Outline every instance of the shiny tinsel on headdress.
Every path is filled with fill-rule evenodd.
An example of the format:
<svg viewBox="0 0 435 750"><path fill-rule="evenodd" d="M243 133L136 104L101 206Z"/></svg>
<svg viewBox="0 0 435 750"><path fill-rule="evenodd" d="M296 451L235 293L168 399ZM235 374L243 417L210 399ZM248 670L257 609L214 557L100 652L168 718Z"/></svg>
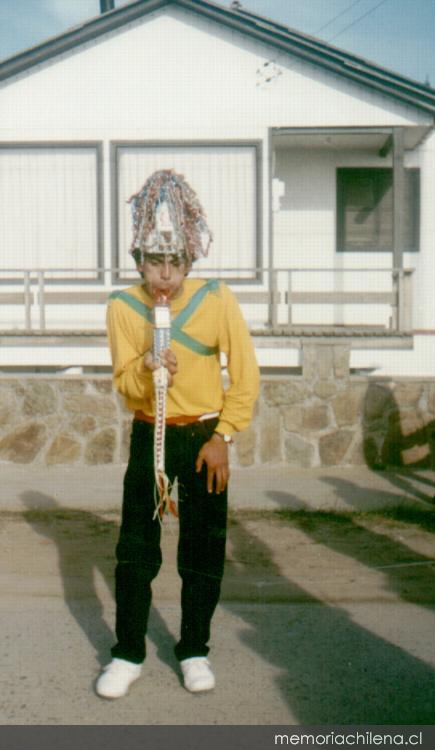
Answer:
<svg viewBox="0 0 435 750"><path fill-rule="evenodd" d="M212 239L212 233L208 227L203 209L194 190L190 187L183 175L178 174L172 170L158 170L150 176L138 193L134 194L128 201L132 205L133 237L130 252L137 262L141 262L145 253L160 253L175 254L192 262L203 256L207 256Z"/></svg>

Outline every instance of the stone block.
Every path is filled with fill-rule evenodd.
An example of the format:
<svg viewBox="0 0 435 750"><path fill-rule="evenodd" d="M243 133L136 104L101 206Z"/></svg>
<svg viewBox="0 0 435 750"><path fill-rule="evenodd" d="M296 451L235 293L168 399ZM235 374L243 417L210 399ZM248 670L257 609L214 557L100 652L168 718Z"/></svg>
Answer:
<svg viewBox="0 0 435 750"><path fill-rule="evenodd" d="M97 428L97 423L95 417L88 415L83 416L79 415L72 419L70 425L72 429L76 432L81 435L87 435L92 432Z"/></svg>
<svg viewBox="0 0 435 750"><path fill-rule="evenodd" d="M318 368L318 345L307 343L303 343L302 350L302 366L303 378L308 382L312 382L318 379L319 375Z"/></svg>
<svg viewBox="0 0 435 750"><path fill-rule="evenodd" d="M400 415L400 427L402 436L407 439L408 445L412 439L416 443L423 443L427 442L428 427L428 423L420 413L413 410L408 411L403 411Z"/></svg>
<svg viewBox="0 0 435 750"><path fill-rule="evenodd" d="M34 422L19 427L12 432L8 434L0 440L0 458L16 463L22 463L27 464L33 461L44 446L46 442L47 431L44 425Z"/></svg>
<svg viewBox="0 0 435 750"><path fill-rule="evenodd" d="M417 407L419 401L423 392L423 383L407 382L399 382L394 389L393 395L396 402L399 407Z"/></svg>
<svg viewBox="0 0 435 750"><path fill-rule="evenodd" d="M81 446L78 441L66 434L59 434L52 442L45 459L47 465L64 464L70 464L74 463L79 459L81 452Z"/></svg>
<svg viewBox="0 0 435 750"><path fill-rule="evenodd" d="M421 464L423 461L429 464L433 446L432 427L418 411L410 410L401 413L400 418L391 425L385 440L384 452L386 459L390 465L404 465Z"/></svg>
<svg viewBox="0 0 435 750"><path fill-rule="evenodd" d="M122 417L130 418L130 422L133 415L131 410L128 409L125 404L125 398L120 394L116 391L112 391L112 397L117 408L119 415Z"/></svg>
<svg viewBox="0 0 435 750"><path fill-rule="evenodd" d="M97 392L104 394L108 394L112 393L113 389L113 384L111 378L106 378L108 379L91 381L92 388Z"/></svg>
<svg viewBox="0 0 435 750"><path fill-rule="evenodd" d="M69 379L64 379L59 383L59 387L63 393L84 393L86 389L86 381L82 378L77 378L76 377Z"/></svg>
<svg viewBox="0 0 435 750"><path fill-rule="evenodd" d="M314 466L315 456L315 450L313 445L299 436L293 434L287 436L284 444L285 456L285 460L287 464L293 467L308 468Z"/></svg>
<svg viewBox="0 0 435 750"><path fill-rule="evenodd" d="M235 441L235 447L237 459L240 466L252 466L255 462L256 432L253 424L249 426L249 427L236 435L234 439Z"/></svg>
<svg viewBox="0 0 435 750"><path fill-rule="evenodd" d="M26 381L15 380L8 383L7 388L12 390L16 395L18 399L22 399L26 393L26 387L23 383L27 385Z"/></svg>
<svg viewBox="0 0 435 750"><path fill-rule="evenodd" d="M320 431L328 427L329 423L328 408L326 404L313 404L303 408L303 412L302 425L303 429L311 431Z"/></svg>
<svg viewBox="0 0 435 750"><path fill-rule="evenodd" d="M55 413L57 409L57 396L53 387L48 382L30 382L27 386L23 403L23 413L27 416L43 416Z"/></svg>
<svg viewBox="0 0 435 750"><path fill-rule="evenodd" d="M302 429L303 412L303 405L294 405L282 409L284 429L290 432L296 432Z"/></svg>
<svg viewBox="0 0 435 750"><path fill-rule="evenodd" d="M4 429L15 424L17 420L17 407L15 394L13 390L7 387L0 389L0 428Z"/></svg>
<svg viewBox="0 0 435 750"><path fill-rule="evenodd" d="M303 377L309 382L320 380L330 379L334 377L334 354L332 345L316 342L318 343L304 343L302 353Z"/></svg>
<svg viewBox="0 0 435 750"><path fill-rule="evenodd" d="M352 466L360 466L367 465L367 463L364 446L364 440L359 436L351 449L348 459L347 463Z"/></svg>
<svg viewBox="0 0 435 750"><path fill-rule="evenodd" d="M333 380L321 380L314 384L313 393L321 399L327 400L337 393L338 389L335 379Z"/></svg>
<svg viewBox="0 0 435 750"><path fill-rule="evenodd" d="M315 379L325 379L332 378L334 375L333 364L334 366L334 348L328 345L317 346L317 357L316 366Z"/></svg>
<svg viewBox="0 0 435 750"><path fill-rule="evenodd" d="M333 346L333 366L335 379L345 379L350 377L350 345L341 343Z"/></svg>
<svg viewBox="0 0 435 750"><path fill-rule="evenodd" d="M110 428L106 428L99 432L88 441L85 452L85 462L92 465L113 463L116 445L116 433L114 429Z"/></svg>
<svg viewBox="0 0 435 750"><path fill-rule="evenodd" d="M107 421L113 421L117 418L115 400L110 397L104 397L79 393L71 393L64 396L64 408L66 412L70 414L90 415L100 420Z"/></svg>
<svg viewBox="0 0 435 750"><path fill-rule="evenodd" d="M337 424L339 427L349 425L354 425L358 423L361 416L363 405L363 389L359 389L347 388L334 398L331 402Z"/></svg>
<svg viewBox="0 0 435 750"><path fill-rule="evenodd" d="M266 403L272 406L278 406L294 404L303 402L309 393L309 390L304 383L290 380L289 382L266 382L263 387L262 394Z"/></svg>
<svg viewBox="0 0 435 750"><path fill-rule="evenodd" d="M260 447L260 462L265 463L275 461L279 462L281 458L281 440L280 417L279 413L277 409L269 409L265 406L261 411L261 415L256 423L256 428L258 432Z"/></svg>
<svg viewBox="0 0 435 750"><path fill-rule="evenodd" d="M353 433L349 430L338 430L323 436L319 437L319 451L321 463L322 466L334 466L339 465L342 463L346 453L350 446L353 438Z"/></svg>
<svg viewBox="0 0 435 750"><path fill-rule="evenodd" d="M370 383L364 396L363 409L363 417L365 425L371 425L376 422L380 422L388 419L389 415L393 412L398 410L391 388L389 384Z"/></svg>
<svg viewBox="0 0 435 750"><path fill-rule="evenodd" d="M371 425L373 429L368 433L373 437L377 447L379 455L379 459L378 463L384 466L394 466L402 464L401 452L403 447L403 437L401 420L401 416L397 410L390 413L388 418L381 428L375 429L375 425Z"/></svg>
<svg viewBox="0 0 435 750"><path fill-rule="evenodd" d="M389 464L384 455L385 436L378 433L365 432L364 435L361 446L362 453L364 457L365 464L372 469L383 469Z"/></svg>
<svg viewBox="0 0 435 750"><path fill-rule="evenodd" d="M428 388L428 410L433 414L435 414L435 384L430 384Z"/></svg>
<svg viewBox="0 0 435 750"><path fill-rule="evenodd" d="M131 438L132 427L132 423L131 419L127 420L127 419L123 421L121 438L120 453L120 459L122 463L127 463L129 459L130 446Z"/></svg>
<svg viewBox="0 0 435 750"><path fill-rule="evenodd" d="M402 450L401 456L402 460L402 465L409 467L417 465L422 468L431 468L431 452L429 444L423 445L416 445L406 449Z"/></svg>

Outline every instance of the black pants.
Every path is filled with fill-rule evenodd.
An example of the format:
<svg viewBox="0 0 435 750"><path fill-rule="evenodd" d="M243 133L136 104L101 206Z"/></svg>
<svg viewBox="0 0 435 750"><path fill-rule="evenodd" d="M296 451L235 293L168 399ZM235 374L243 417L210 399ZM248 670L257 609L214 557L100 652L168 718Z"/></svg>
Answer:
<svg viewBox="0 0 435 750"><path fill-rule="evenodd" d="M227 516L227 491L218 495L207 493L207 469L205 463L199 475L195 470L195 464L200 447L209 440L217 423L217 418L184 426L168 426L166 430L166 472L171 482L178 478L179 537L177 562L179 574L182 580L181 603L182 614L180 639L175 648L176 657L181 660L195 656L207 656L211 620L219 598L224 566ZM124 492L121 530L116 550L116 634L118 642L112 649L112 656L141 664L145 657L145 637L151 600L151 582L158 572L162 561L160 542L161 527L158 519L153 520L155 508L154 490L153 443L154 426L145 422L133 421L129 463L124 480Z"/></svg>

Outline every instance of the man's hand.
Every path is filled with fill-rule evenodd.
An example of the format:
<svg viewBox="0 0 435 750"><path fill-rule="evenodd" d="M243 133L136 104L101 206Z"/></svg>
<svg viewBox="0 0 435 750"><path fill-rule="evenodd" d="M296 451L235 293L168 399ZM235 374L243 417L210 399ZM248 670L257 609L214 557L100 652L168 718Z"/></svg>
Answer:
<svg viewBox="0 0 435 750"><path fill-rule="evenodd" d="M209 493L213 493L213 483L216 482L216 494L223 492L227 484L230 474L228 456L228 446L218 435L214 434L208 442L203 445L199 452L196 462L196 470L198 474L201 471L204 461L207 466L207 488Z"/></svg>
<svg viewBox="0 0 435 750"><path fill-rule="evenodd" d="M173 380L173 376L178 372L178 366L175 354L169 349L165 349L160 354L160 363L155 361L151 351L145 352L143 360L145 366L152 371L156 370L161 366L165 367L168 371L168 386L171 387Z"/></svg>

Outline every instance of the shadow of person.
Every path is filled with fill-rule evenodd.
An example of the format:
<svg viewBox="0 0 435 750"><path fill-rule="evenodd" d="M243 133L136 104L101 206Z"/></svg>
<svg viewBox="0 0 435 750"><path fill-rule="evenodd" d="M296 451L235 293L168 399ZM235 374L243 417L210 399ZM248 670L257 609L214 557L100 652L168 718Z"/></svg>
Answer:
<svg viewBox="0 0 435 750"><path fill-rule="evenodd" d="M26 491L20 495L26 509L22 516L36 533L52 541L56 546L65 602L71 614L95 650L97 660L102 667L110 660L110 648L114 642L114 634L106 622L103 603L96 587L96 573L100 574L113 600L114 597L114 576L115 558L114 553L118 535L118 523L114 520L108 520L89 511L62 509L53 497L34 491ZM157 657L175 669L176 661L172 651L175 640L157 610L153 607L150 614L148 636L155 645Z"/></svg>
<svg viewBox="0 0 435 750"><path fill-rule="evenodd" d="M261 539L238 520L233 520L230 529L232 556L227 562L222 604L248 626L239 633L240 640L259 656L275 666L278 672L276 680L283 698L289 705L298 722L302 724L430 724L433 719L432 697L435 684L435 670L419 659L355 622L350 614L340 607L332 605L313 595L291 580L291 568L282 572L273 560L273 553ZM257 587L256 594L252 591L251 606L236 597L234 590L238 576L244 591L248 590L243 577L263 581L266 575L269 581L275 576L277 586Z"/></svg>
<svg viewBox="0 0 435 750"><path fill-rule="evenodd" d="M363 409L363 453L367 466L374 470L388 470L386 477L391 483L400 489L425 501L432 503L435 481L429 477L421 474L419 470L435 468L435 420L426 421L417 409L409 409L401 413L392 391L388 386L377 382L369 384L364 398ZM419 484L428 485L431 489L429 494L418 487Z"/></svg>

